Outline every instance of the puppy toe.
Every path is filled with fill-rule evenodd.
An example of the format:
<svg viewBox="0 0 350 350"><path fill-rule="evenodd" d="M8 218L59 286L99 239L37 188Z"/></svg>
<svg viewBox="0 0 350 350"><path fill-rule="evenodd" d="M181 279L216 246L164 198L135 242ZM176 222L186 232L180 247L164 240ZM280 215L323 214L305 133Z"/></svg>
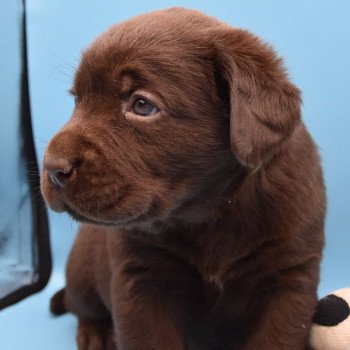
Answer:
<svg viewBox="0 0 350 350"><path fill-rule="evenodd" d="M116 346L114 345L111 324L102 322L81 320L80 319L79 323L77 335L77 344L79 350L117 350Z"/></svg>

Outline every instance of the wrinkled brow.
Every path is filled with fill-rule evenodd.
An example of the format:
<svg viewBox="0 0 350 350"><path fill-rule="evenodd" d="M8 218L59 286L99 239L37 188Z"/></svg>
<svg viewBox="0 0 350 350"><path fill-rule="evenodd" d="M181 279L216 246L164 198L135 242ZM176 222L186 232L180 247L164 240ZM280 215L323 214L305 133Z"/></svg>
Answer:
<svg viewBox="0 0 350 350"><path fill-rule="evenodd" d="M123 71L115 78L117 79L113 79L108 83L110 89L111 85L116 91L118 95L122 98L128 98L140 85L140 79L137 79L137 75L128 71ZM72 87L68 91L69 94L75 97L79 94L79 86L75 80Z"/></svg>
<svg viewBox="0 0 350 350"><path fill-rule="evenodd" d="M72 87L68 92L75 97L86 92L94 93L92 92L107 93L112 91L122 99L127 99L135 90L149 86L151 83L148 78L143 69L139 67L133 67L132 64L118 69L102 74L103 70L98 69L97 67L84 73L82 71L78 71L74 81Z"/></svg>

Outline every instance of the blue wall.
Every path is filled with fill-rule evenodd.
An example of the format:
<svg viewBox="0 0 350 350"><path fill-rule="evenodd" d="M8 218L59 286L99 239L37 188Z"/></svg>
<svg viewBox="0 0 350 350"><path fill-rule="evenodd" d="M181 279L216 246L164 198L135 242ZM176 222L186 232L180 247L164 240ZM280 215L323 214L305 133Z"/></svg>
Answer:
<svg viewBox="0 0 350 350"><path fill-rule="evenodd" d="M349 85L350 79L350 2L346 0L242 0L200 1L130 0L126 1L108 0L99 1L79 0L27 0L30 72L30 88L35 139L40 160L47 142L52 136L69 118L74 103L67 93L82 49L111 24L146 11L177 5L199 9L238 27L248 28L274 45L281 55L285 57L293 81L302 89L304 98L304 118L321 151L328 190L329 205L327 221L327 246L323 263L320 295L343 286L350 286L350 259L349 255L350 241L350 158L347 153L350 148L350 113L349 109L350 93ZM49 296L64 284L64 264L78 225L65 215L51 213L50 217L55 269L49 285L44 291L0 313L0 349L30 349L76 350L75 339L76 320L71 314L55 319L49 315L48 306ZM4 56L0 54L0 64L4 63Z"/></svg>
<svg viewBox="0 0 350 350"><path fill-rule="evenodd" d="M137 0L121 1L109 1L65 0L56 1L30 0L28 4L30 83L35 140L39 158L42 158L44 147L53 134L64 124L69 117L74 103L67 93L82 49L111 24L146 11L177 5L195 8L217 17L237 27L247 28L259 35L274 46L285 59L293 81L302 89L304 103L303 112L305 121L319 146L322 155L328 192L329 204L327 222L327 246L323 263L320 294L346 285L350 286L350 253L350 157L348 153L350 146L350 90L349 86L350 80L350 1L291 0L287 1L270 0L230 1L141 1ZM65 215L51 214L51 227L56 270L60 274L77 225Z"/></svg>

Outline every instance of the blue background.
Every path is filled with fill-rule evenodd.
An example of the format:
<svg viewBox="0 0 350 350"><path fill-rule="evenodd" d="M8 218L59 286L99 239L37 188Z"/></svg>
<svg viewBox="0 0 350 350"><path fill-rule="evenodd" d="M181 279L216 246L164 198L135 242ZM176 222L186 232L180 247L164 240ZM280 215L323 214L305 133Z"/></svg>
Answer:
<svg viewBox="0 0 350 350"><path fill-rule="evenodd" d="M327 243L322 268L322 276L319 291L320 296L339 288L350 285L350 259L349 255L350 241L350 158L349 154L350 144L350 88L350 1L293 0L283 1L274 0L180 1L112 1L62 0L58 1L30 0L27 4L29 51L30 88L33 122L38 158L41 159L46 144L52 136L69 118L74 103L67 93L70 86L82 49L111 24L143 12L176 5L199 9L233 25L251 30L273 45L284 58L292 79L303 91L303 110L304 120L319 146L322 157L328 194L328 212L326 224ZM75 349L75 335L76 319L70 315L55 319L49 315L47 306L50 295L64 284L64 264L78 225L64 215L50 213L51 233L54 261L54 272L48 287L42 292L0 313L0 349L66 349Z"/></svg>

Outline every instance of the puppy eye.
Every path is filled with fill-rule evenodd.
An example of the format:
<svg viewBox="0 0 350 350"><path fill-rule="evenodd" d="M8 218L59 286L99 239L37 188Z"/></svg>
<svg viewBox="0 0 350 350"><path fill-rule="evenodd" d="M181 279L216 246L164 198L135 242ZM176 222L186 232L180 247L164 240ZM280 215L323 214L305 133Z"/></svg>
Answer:
<svg viewBox="0 0 350 350"><path fill-rule="evenodd" d="M143 116L151 116L155 115L158 111L158 108L151 103L147 100L143 98L137 98L134 102L132 106L132 112L138 115Z"/></svg>

